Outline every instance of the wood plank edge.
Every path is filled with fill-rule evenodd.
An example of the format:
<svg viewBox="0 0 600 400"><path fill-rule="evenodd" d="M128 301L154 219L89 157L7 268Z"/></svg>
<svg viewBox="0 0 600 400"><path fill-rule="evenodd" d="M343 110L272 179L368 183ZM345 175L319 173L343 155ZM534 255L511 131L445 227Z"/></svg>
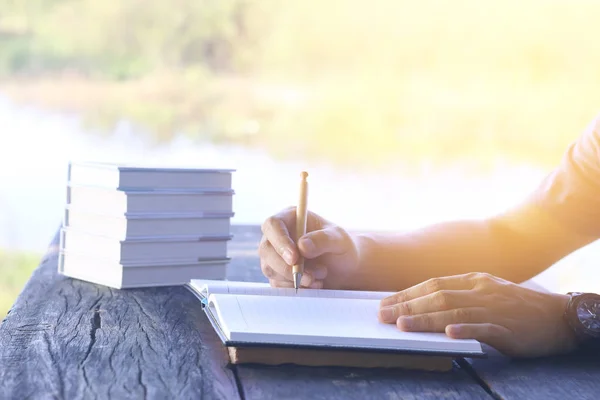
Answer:
<svg viewBox="0 0 600 400"><path fill-rule="evenodd" d="M495 400L504 400L504 398L498 393L487 383L483 377L478 374L476 370L469 361L463 358L461 358L456 360L456 364L480 386Z"/></svg>

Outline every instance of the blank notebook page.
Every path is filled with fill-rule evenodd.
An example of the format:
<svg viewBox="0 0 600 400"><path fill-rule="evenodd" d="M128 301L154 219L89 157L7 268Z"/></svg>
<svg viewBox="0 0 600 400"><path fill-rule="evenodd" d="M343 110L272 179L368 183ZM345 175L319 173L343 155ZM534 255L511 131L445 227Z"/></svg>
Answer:
<svg viewBox="0 0 600 400"><path fill-rule="evenodd" d="M231 341L296 344L371 347L422 350L462 351L481 352L481 347L478 341L452 339L441 333L401 332L395 325L379 323L377 316L380 300L368 299L354 299L258 296L252 295L214 294L211 299L226 334Z"/></svg>

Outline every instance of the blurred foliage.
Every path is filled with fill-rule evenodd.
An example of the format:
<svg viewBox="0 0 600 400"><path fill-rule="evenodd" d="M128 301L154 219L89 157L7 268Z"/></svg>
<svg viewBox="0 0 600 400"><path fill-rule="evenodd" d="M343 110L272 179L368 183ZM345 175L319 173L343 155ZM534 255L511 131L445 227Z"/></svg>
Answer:
<svg viewBox="0 0 600 400"><path fill-rule="evenodd" d="M204 140L236 142L267 148L280 157L313 157L337 163L376 165L395 160L446 162L465 159L486 164L499 158L553 165L566 147L596 114L600 98L600 40L600 26L596 22L600 3L587 0L510 0L492 3L479 1L323 0L283 1L269 0L0 0L0 56L1 90L20 100L34 101L47 106L84 112L89 123L110 130L121 118L133 121L156 140L168 140L181 131Z"/></svg>
<svg viewBox="0 0 600 400"><path fill-rule="evenodd" d="M0 285L0 320L3 319L11 307L35 268L39 263L41 259L41 255L23 252L9 251L0 249Z"/></svg>

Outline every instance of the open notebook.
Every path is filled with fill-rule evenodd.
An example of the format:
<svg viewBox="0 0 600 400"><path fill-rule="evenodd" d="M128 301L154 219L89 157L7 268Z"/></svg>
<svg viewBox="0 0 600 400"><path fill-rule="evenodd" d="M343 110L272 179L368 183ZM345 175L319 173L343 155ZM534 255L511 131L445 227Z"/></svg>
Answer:
<svg viewBox="0 0 600 400"><path fill-rule="evenodd" d="M452 339L441 333L402 332L393 325L379 322L377 315L380 300L391 293L384 292L302 289L296 294L293 288L272 288L267 283L208 280L191 280L187 287L200 298L211 323L226 346L243 347L271 347L317 349L336 349L433 355L453 357L478 357L485 356L480 343L475 340Z"/></svg>

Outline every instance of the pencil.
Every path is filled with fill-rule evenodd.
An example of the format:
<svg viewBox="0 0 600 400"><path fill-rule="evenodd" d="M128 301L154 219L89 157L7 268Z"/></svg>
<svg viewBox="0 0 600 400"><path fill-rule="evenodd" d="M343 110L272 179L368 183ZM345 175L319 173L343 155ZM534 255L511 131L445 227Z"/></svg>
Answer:
<svg viewBox="0 0 600 400"><path fill-rule="evenodd" d="M296 235L295 239L297 243L300 238L306 234L307 218L307 209L308 185L307 181L308 173L304 171L301 174L301 180L298 204L296 210ZM301 279L304 272L304 261L303 257L299 255L297 263L292 266L294 287L297 293Z"/></svg>

